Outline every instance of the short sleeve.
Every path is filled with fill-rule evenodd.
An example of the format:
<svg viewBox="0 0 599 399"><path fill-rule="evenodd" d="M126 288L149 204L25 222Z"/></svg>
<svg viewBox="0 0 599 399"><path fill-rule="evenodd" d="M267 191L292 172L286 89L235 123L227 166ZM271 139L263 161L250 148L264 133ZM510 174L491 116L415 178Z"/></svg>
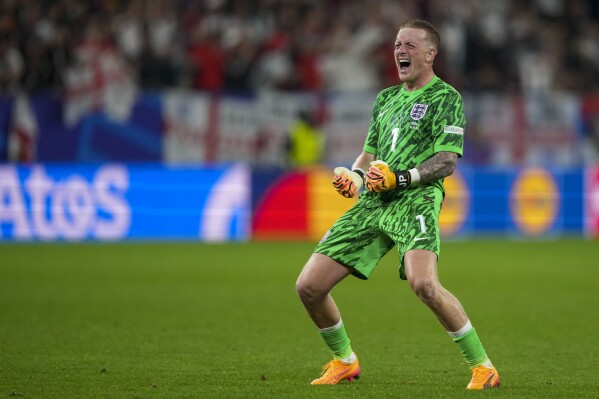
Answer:
<svg viewBox="0 0 599 399"><path fill-rule="evenodd" d="M447 94L439 105L435 117L433 124L433 131L436 136L434 147L434 153L445 151L457 153L461 157L463 154L464 134L466 122L465 117L463 100L460 94L456 90L448 90Z"/></svg>
<svg viewBox="0 0 599 399"><path fill-rule="evenodd" d="M381 96L379 92L375 101L371 115L371 119L367 135L363 149L364 151L375 155L378 153L379 125L379 121L378 114L380 106L380 100Z"/></svg>

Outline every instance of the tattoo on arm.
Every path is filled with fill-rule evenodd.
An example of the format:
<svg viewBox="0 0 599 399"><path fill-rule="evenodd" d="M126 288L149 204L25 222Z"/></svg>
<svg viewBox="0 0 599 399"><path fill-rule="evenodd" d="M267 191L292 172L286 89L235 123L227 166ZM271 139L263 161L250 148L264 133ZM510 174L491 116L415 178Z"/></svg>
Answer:
<svg viewBox="0 0 599 399"><path fill-rule="evenodd" d="M439 152L419 165L417 169L420 175L420 183L423 184L438 180L448 176L454 172L457 162L457 154L450 152Z"/></svg>

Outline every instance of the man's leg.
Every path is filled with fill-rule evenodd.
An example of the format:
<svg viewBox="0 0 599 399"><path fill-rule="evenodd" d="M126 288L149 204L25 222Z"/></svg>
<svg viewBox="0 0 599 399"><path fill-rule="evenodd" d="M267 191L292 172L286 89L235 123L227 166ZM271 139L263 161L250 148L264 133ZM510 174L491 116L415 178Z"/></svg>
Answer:
<svg viewBox="0 0 599 399"><path fill-rule="evenodd" d="M440 284L437 272L437 255L431 251L415 249L407 252L404 257L404 263L407 277L412 289L416 294L430 309L459 347L465 359L473 372L473 377L467 389L483 389L499 386L499 376L489 359L475 330L472 326L460 302Z"/></svg>
<svg viewBox="0 0 599 399"><path fill-rule="evenodd" d="M338 309L330 293L334 286L351 273L349 269L325 255L314 253L304 267L296 283L296 291L306 310L318 329L321 336L333 354L335 359L325 366L322 376L311 384L335 384L346 379L351 380L359 377L360 370L358 361L351 348L350 341L347 335Z"/></svg>
<svg viewBox="0 0 599 399"><path fill-rule="evenodd" d="M441 285L438 278L437 269L437 255L431 251L415 249L407 252L404 257L406 275L412 289L416 294L433 312L436 317L447 331L457 331L467 323L468 318L462 306L455 296L454 296Z"/></svg>
<svg viewBox="0 0 599 399"><path fill-rule="evenodd" d="M330 293L334 286L350 274L351 272L348 268L340 264L334 260L322 254L314 253L307 262L299 276L296 283L296 290L300 299L309 315L319 329L326 328L334 325L340 321L340 313Z"/></svg>

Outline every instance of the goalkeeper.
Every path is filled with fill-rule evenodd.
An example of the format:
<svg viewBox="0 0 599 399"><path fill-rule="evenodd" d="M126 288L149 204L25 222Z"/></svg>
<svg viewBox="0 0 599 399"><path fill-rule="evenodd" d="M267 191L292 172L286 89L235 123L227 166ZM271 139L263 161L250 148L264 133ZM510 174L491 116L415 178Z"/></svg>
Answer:
<svg viewBox="0 0 599 399"><path fill-rule="evenodd" d="M363 150L354 163L352 169L336 168L332 186L344 197L354 197L365 187L357 203L341 217L323 237L298 277L296 290L305 308L334 357L324 368L321 376L311 384L333 384L358 378L360 374L359 362L352 348L338 309L330 293L334 286L350 274L367 280L381 258L396 245L399 255L399 277L408 281L412 290L433 313L459 348L471 370L472 378L466 389L485 389L499 386L499 377L460 302L439 283L437 265L440 249L438 220L444 195L443 179L452 174L462 153L465 122L462 98L456 90L436 76L432 67L440 41L438 32L429 22L413 19L400 27L395 42L394 56L401 85L388 88L380 92L375 101L370 125Z"/></svg>

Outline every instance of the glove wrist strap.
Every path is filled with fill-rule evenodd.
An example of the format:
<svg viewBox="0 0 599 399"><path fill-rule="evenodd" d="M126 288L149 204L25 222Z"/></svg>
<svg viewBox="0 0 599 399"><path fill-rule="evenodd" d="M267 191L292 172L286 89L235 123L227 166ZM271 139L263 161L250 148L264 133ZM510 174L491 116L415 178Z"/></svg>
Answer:
<svg viewBox="0 0 599 399"><path fill-rule="evenodd" d="M365 184L365 177L366 173L363 169L359 168L355 168L351 171L354 172L359 175L362 180L364 186Z"/></svg>
<svg viewBox="0 0 599 399"><path fill-rule="evenodd" d="M417 169L415 168L406 171L402 171L394 172L396 179L396 189L401 191L407 189L409 186L418 184L420 181L420 175Z"/></svg>
<svg viewBox="0 0 599 399"><path fill-rule="evenodd" d="M404 190L408 188L411 184L412 179L410 171L399 171L395 172L392 172L395 174L396 180L396 190Z"/></svg>

